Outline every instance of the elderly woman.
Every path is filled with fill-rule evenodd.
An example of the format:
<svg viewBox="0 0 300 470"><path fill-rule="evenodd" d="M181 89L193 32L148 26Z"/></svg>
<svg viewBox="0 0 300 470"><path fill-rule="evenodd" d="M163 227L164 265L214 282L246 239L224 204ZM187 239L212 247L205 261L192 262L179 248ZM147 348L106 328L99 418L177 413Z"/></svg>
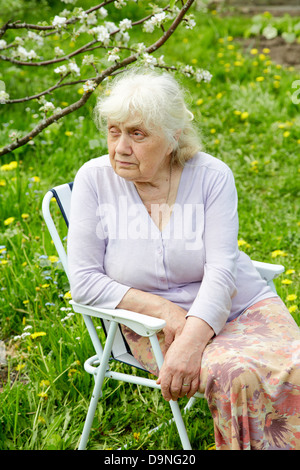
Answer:
<svg viewBox="0 0 300 470"><path fill-rule="evenodd" d="M213 417L217 449L300 449L300 336L298 327L283 303L260 277L246 254L238 250L237 240L238 232L237 197L232 171L221 161L201 151L197 135L192 126L192 115L186 107L180 86L169 74L134 70L114 79L108 93L99 99L96 109L98 123L107 125L109 154L89 161L79 170L74 183L68 240L68 255L72 296L76 302L107 308L122 308L165 319L167 327L158 335L164 355L164 364L158 372L148 339L140 337L125 327L123 331L133 354L147 370L157 375L164 399L175 400L185 395L191 397L198 390L205 393Z"/></svg>

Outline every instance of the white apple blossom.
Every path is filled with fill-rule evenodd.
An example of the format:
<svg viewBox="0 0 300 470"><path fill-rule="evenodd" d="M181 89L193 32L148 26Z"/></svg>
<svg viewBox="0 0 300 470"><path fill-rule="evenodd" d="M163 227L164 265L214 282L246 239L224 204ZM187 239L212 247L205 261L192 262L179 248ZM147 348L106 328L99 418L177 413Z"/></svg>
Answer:
<svg viewBox="0 0 300 470"><path fill-rule="evenodd" d="M80 69L76 63L77 62L70 62L68 65L68 70L76 75L80 75Z"/></svg>
<svg viewBox="0 0 300 470"><path fill-rule="evenodd" d="M114 2L114 6L118 9L120 9L124 6L126 6L126 2L123 0L118 0Z"/></svg>
<svg viewBox="0 0 300 470"><path fill-rule="evenodd" d="M105 26L101 25L93 28L88 31L91 34L93 34L97 36L97 40L103 42L104 45L108 45L110 39L110 35L108 30Z"/></svg>
<svg viewBox="0 0 300 470"><path fill-rule="evenodd" d="M91 55L85 55L82 60L82 65L89 65L95 62L95 58L93 54L89 54Z"/></svg>
<svg viewBox="0 0 300 470"><path fill-rule="evenodd" d="M46 113L50 111L52 111L56 108L55 107L52 102L46 101L45 101L43 105L39 109L40 111L44 111Z"/></svg>
<svg viewBox="0 0 300 470"><path fill-rule="evenodd" d="M188 21L184 22L186 29L193 29L196 25L196 24L195 20L191 18L187 18L187 20Z"/></svg>
<svg viewBox="0 0 300 470"><path fill-rule="evenodd" d="M6 47L7 43L5 40L0 40L0 49L2 49Z"/></svg>
<svg viewBox="0 0 300 470"><path fill-rule="evenodd" d="M109 33L113 33L119 29L114 22L105 22L104 24L107 29Z"/></svg>
<svg viewBox="0 0 300 470"><path fill-rule="evenodd" d="M103 18L107 17L108 13L108 11L103 7L102 6L99 10L99 15L100 13L101 18Z"/></svg>
<svg viewBox="0 0 300 470"><path fill-rule="evenodd" d="M27 36L29 40L30 39L31 39L37 42L39 46L42 46L44 43L44 38L38 34L35 33L31 31L29 31Z"/></svg>
<svg viewBox="0 0 300 470"><path fill-rule="evenodd" d="M61 28L62 27L66 24L67 20L67 18L62 16L56 15L54 18L53 22L52 20L52 25L55 27Z"/></svg>
<svg viewBox="0 0 300 470"><path fill-rule="evenodd" d="M202 81L206 82L206 83L211 81L212 77L212 75L206 70L201 69L197 69L195 72L195 76L194 74L195 79L198 83Z"/></svg>
<svg viewBox="0 0 300 470"><path fill-rule="evenodd" d="M61 48L57 46L58 47L55 47L54 51L56 56L64 56L65 54L65 53Z"/></svg>
<svg viewBox="0 0 300 470"><path fill-rule="evenodd" d="M139 54L143 53L145 51L146 47L144 43L138 43L136 49Z"/></svg>
<svg viewBox="0 0 300 470"><path fill-rule="evenodd" d="M145 53L142 56L142 61L145 66L148 67L153 68L156 64L157 66L157 59L153 56L151 54Z"/></svg>
<svg viewBox="0 0 300 470"><path fill-rule="evenodd" d="M32 49L29 51L28 51L22 46L18 46L17 50L13 52L12 56L18 57L22 60L26 61L28 60L37 59L38 57L35 51Z"/></svg>
<svg viewBox="0 0 300 470"><path fill-rule="evenodd" d="M61 74L67 73L67 71L68 71L66 66L64 65L62 65L54 69L54 73Z"/></svg>
<svg viewBox="0 0 300 470"><path fill-rule="evenodd" d="M120 50L120 49L116 47L114 48L110 51L108 53L108 59L106 59L110 62L118 61L120 58L120 56L118 54Z"/></svg>
<svg viewBox="0 0 300 470"><path fill-rule="evenodd" d="M127 19L125 19L121 21L120 20L119 27L122 32L123 31L128 30L126 29L131 29L132 27L132 21L126 18Z"/></svg>
<svg viewBox="0 0 300 470"><path fill-rule="evenodd" d="M5 103L9 98L9 94L4 91L6 90L0 90L0 104L5 104Z"/></svg>
<svg viewBox="0 0 300 470"><path fill-rule="evenodd" d="M85 93L90 92L95 90L97 86L95 82L92 80L87 80L83 86L83 89Z"/></svg>

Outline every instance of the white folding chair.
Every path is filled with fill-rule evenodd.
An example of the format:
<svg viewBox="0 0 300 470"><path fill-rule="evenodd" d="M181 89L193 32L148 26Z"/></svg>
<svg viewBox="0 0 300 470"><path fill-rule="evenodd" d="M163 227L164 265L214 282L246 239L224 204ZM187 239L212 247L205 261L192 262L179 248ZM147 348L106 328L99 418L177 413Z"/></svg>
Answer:
<svg viewBox="0 0 300 470"><path fill-rule="evenodd" d="M101 396L103 383L106 377L111 379L161 389L155 380L110 370L109 363L111 359L119 361L140 369L145 370L131 353L122 333L120 325L125 325L143 337L149 337L159 369L163 362L163 357L156 334L165 327L165 321L156 318L121 309L100 309L70 301L74 311L82 315L95 350L95 355L87 359L84 364L85 370L94 376L95 383L79 446L81 450L85 449L89 436L98 401ZM67 183L53 188L46 193L43 200L42 209L44 219L65 271L68 277L67 255L57 228L50 211L50 203L54 196L59 208L68 227L68 223L72 188L73 183ZM174 418L168 422L175 421L183 449L191 451L191 446L178 403L174 401L169 401ZM260 274L276 293L273 279L284 271L284 266L252 261ZM106 338L105 344L102 345L93 322L92 318L100 318L102 323ZM196 398L204 398L203 394L197 393L188 402L183 411L187 411L193 404ZM157 430L160 426L151 431Z"/></svg>

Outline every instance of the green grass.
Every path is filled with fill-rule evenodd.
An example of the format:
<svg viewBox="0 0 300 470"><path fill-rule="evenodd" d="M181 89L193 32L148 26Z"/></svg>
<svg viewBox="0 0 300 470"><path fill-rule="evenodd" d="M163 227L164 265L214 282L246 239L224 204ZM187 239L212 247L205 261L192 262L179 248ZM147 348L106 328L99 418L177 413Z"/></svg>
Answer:
<svg viewBox="0 0 300 470"><path fill-rule="evenodd" d="M43 223L41 205L43 195L51 186L73 180L77 170L84 162L105 152L105 142L96 129L91 118L94 101L92 97L87 106L46 130L30 144L2 158L1 166L16 161L11 169L3 168L0 173L0 202L1 224L0 247L0 337L7 345L9 382L3 377L0 398L0 449L74 449L78 445L92 389L92 379L83 369L83 360L94 353L81 318L70 314L67 295L69 287L60 264L55 261L56 252ZM189 91L189 100L201 133L205 151L225 161L234 171L239 197L240 245L253 259L284 264L287 272L275 281L279 293L300 326L299 294L299 169L300 129L299 106L292 103L292 83L299 78L299 72L278 67L266 57L260 58L243 49L240 40L251 24L252 19L197 13L197 28L192 31L180 30L159 54L164 53L166 63L178 60L209 69L213 76L211 83L198 86L187 78L181 79ZM127 445L129 449L180 449L180 443L173 429L149 436L147 432L158 424L162 416L170 416L169 405L162 400L158 391L146 391L140 387L109 382L98 407L89 444L89 449L115 449ZM214 443L212 420L206 403L200 400L188 419L193 449L207 449ZM22 131L37 120L27 106L12 105L1 117L0 145L5 143L13 131ZM22 74L13 67L9 71L0 70L13 80L12 85L21 96L27 93L33 82L42 87L43 71L33 78L26 69ZM72 92L65 89L60 93L61 102L72 102Z"/></svg>

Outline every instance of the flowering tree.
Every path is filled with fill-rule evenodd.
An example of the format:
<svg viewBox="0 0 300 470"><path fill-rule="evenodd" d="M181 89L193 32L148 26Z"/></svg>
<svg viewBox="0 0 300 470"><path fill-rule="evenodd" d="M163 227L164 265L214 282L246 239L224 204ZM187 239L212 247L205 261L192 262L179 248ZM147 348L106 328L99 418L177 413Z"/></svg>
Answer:
<svg viewBox="0 0 300 470"><path fill-rule="evenodd" d="M117 23L110 21L110 15L114 14L116 9L123 9L131 1L117 0L106 0L86 10L76 7L71 10L65 9L48 23L44 21L37 24L22 23L18 21L8 22L0 28L0 59L10 66L30 68L32 72L47 68L47 85L43 91L33 92L30 96L13 98L4 81L0 81L0 106L37 100L43 116L39 123L29 132L14 136L12 142L0 149L1 156L27 143L50 125L85 105L100 83L108 77L117 74L135 62L146 67L158 67L170 70L178 70L189 77L194 77L197 82L210 80L211 76L207 71L187 65L183 66L165 63L163 54L159 57L152 55L165 44L181 23L187 28L193 28L196 24L189 11L195 0L165 1L152 3L132 0L141 11L140 18L134 21L126 17ZM62 109L57 106L55 93L63 87L71 87L82 83L83 93L78 100ZM143 42L133 43L129 33L135 28L142 28L146 43L147 33L160 32L157 39L148 45ZM67 53L60 47L53 48L50 42L54 35L71 40L78 46L71 52ZM74 4L77 0L60 0L67 4ZM149 14L145 14L145 4L152 9ZM149 34L150 43L154 36Z"/></svg>

